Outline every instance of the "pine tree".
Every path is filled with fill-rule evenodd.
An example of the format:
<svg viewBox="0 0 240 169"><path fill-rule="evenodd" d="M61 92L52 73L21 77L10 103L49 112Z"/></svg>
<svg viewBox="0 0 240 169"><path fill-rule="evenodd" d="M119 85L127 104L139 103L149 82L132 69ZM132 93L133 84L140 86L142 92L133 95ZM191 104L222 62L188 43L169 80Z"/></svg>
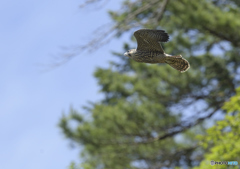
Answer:
<svg viewBox="0 0 240 169"><path fill-rule="evenodd" d="M134 47L124 43L123 51L114 53L121 61L110 63L109 69L99 68L94 72L105 98L101 101L85 107L88 117L76 110L70 110L70 115L61 119L60 126L68 139L84 147L82 154L84 161L81 166L86 169L98 168L111 169L135 169L146 168L150 169L182 167L186 168L198 165L203 159L204 150L195 138L196 134L205 132L205 120L220 112L225 113L221 108L225 101L235 94L235 87L239 85L240 45L240 19L239 0L220 1L212 0L195 1L191 0L148 0L137 0L133 1L124 1L121 12L109 12L116 25L115 30L118 36L129 30L141 28L163 29L170 34L170 42L164 44L165 53L180 54L190 61L191 67L186 73L180 73L167 65L154 65L135 62L119 54ZM70 127L73 121L77 122L77 128Z"/></svg>
<svg viewBox="0 0 240 169"><path fill-rule="evenodd" d="M239 169L240 155L240 137L239 133L240 129L240 102L239 104L240 96L240 88L238 88L236 95L232 97L229 101L224 104L223 109L227 111L227 115L226 115L224 120L218 121L217 124L207 130L207 135L200 135L199 138L201 141L199 144L207 150L205 154L205 159L201 163L199 167L195 167L194 169L204 169L209 168L210 161L219 162L227 162L230 168L235 169ZM223 169L227 168L226 164L216 164L210 167L216 169ZM228 163L232 161L234 163Z"/></svg>

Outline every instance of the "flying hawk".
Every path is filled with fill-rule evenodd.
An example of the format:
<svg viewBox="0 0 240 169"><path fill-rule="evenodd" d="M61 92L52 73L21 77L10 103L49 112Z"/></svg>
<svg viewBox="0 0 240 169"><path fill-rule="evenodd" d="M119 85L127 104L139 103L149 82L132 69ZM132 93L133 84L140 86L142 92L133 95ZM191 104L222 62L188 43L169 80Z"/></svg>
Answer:
<svg viewBox="0 0 240 169"><path fill-rule="evenodd" d="M165 53L160 43L161 42L167 42L169 38L169 35L163 30L162 30L140 29L133 33L137 41L138 46L137 49L132 49L123 54L124 55L138 62L150 63L154 64L155 63L166 63L168 64L175 69L183 73L183 72L187 71L190 67L190 65L187 60L182 57L181 55L177 55L173 56Z"/></svg>

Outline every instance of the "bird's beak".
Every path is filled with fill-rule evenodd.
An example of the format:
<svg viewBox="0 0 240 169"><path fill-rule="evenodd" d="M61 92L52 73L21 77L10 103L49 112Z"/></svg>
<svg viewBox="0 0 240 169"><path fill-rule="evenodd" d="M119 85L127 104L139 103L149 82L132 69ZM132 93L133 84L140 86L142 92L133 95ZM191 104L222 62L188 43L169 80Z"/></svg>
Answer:
<svg viewBox="0 0 240 169"><path fill-rule="evenodd" d="M126 52L125 51L124 56L128 56L128 53Z"/></svg>

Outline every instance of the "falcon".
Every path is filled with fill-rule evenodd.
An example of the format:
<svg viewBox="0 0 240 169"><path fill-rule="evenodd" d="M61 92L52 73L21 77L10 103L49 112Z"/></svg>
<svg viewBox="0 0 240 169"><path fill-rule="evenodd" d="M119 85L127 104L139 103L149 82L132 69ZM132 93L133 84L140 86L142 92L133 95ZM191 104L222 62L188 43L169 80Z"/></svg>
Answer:
<svg viewBox="0 0 240 169"><path fill-rule="evenodd" d="M124 53L124 56L126 56L138 62L151 63L151 64L158 63L166 63L168 64L175 69L181 72L182 73L187 71L190 67L190 66L189 62L180 55L170 55L165 53L160 43L161 42L167 42L169 38L169 35L163 30L162 30L141 29L134 32L134 35L136 39L138 44L137 49L131 49Z"/></svg>

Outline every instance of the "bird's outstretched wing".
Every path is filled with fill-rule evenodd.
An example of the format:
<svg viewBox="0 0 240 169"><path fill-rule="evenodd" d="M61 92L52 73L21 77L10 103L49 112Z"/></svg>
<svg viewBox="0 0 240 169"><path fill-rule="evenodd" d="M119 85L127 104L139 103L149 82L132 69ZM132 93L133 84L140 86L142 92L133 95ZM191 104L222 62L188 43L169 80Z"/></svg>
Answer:
<svg viewBox="0 0 240 169"><path fill-rule="evenodd" d="M169 38L168 34L163 30L157 30L145 29L141 29L135 32L134 31L134 35L137 41L138 45L137 50L144 51L157 51L163 53L164 53L164 51L161 46L160 42L167 42Z"/></svg>

